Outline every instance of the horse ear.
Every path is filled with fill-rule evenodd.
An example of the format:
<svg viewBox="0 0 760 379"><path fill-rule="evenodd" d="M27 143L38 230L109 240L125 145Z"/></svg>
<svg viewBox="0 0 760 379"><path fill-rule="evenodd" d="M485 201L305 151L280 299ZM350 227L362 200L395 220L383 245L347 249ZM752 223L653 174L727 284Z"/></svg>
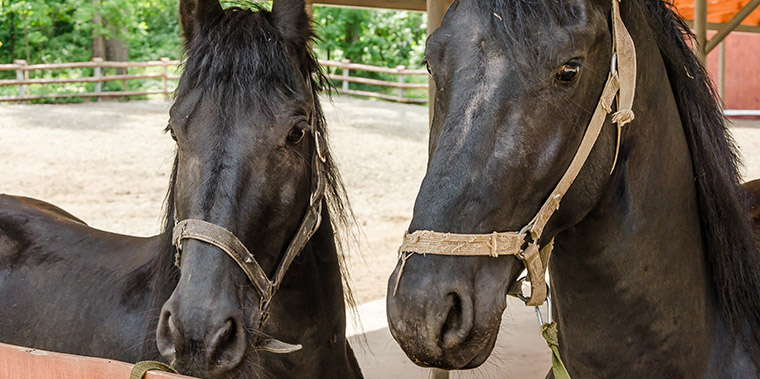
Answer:
<svg viewBox="0 0 760 379"><path fill-rule="evenodd" d="M295 40L301 42L305 42L309 35L308 31L310 26L310 20L305 8L306 5L304 0L273 0L272 12L273 22L275 26L283 35L288 40ZM301 38L305 41L299 41Z"/></svg>
<svg viewBox="0 0 760 379"><path fill-rule="evenodd" d="M224 13L219 0L180 0L179 10L182 29L186 42L191 41L193 37L207 21Z"/></svg>

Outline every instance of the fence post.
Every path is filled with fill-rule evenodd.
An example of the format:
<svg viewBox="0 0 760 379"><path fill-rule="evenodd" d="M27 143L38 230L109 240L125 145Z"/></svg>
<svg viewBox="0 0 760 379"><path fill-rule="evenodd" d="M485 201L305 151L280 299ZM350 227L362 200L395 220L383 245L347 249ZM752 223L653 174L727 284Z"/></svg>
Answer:
<svg viewBox="0 0 760 379"><path fill-rule="evenodd" d="M164 96L164 101L168 101L169 100L168 93L168 72L169 58L165 57L163 57L159 59L162 63L162 89Z"/></svg>
<svg viewBox="0 0 760 379"><path fill-rule="evenodd" d="M101 99L100 95L102 91L102 82L100 81L102 76L101 67L98 65L103 62L103 58L96 57L91 60L95 64L94 69L94 76L97 80L94 87L94 92L99 96L96 96L96 101L101 103Z"/></svg>
<svg viewBox="0 0 760 379"><path fill-rule="evenodd" d="M404 84L405 83L405 79L403 73L403 72L406 68L405 66L401 65L400 65L396 67L398 79L398 83L400 84ZM404 98L404 88L399 86L398 91L398 97L402 99Z"/></svg>
<svg viewBox="0 0 760 379"><path fill-rule="evenodd" d="M21 81L25 80L25 73L23 67L27 65L27 62L24 60L15 60L14 63L15 64L19 66L16 71L17 80ZM19 96L21 98L25 97L25 85L22 84L18 86ZM25 100L20 103L25 104Z"/></svg>
<svg viewBox="0 0 760 379"><path fill-rule="evenodd" d="M123 90L124 92L128 92L128 86L127 79L123 79ZM129 67L124 67L123 71L123 75L128 75L128 71ZM130 100L128 96L123 98L126 100ZM118 69L117 72L118 74Z"/></svg>
<svg viewBox="0 0 760 379"><path fill-rule="evenodd" d="M342 77L347 79L350 75L350 70L346 67L344 67L342 73ZM349 83L346 79L342 81L342 90L344 91L348 91L349 89ZM351 61L347 59L344 59L340 62L346 65L347 65L351 63Z"/></svg>

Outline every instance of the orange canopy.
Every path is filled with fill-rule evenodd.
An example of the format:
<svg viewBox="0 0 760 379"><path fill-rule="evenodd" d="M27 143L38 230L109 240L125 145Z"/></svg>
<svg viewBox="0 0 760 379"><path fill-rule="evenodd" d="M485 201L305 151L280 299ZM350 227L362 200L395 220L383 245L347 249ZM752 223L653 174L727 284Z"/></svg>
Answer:
<svg viewBox="0 0 760 379"><path fill-rule="evenodd" d="M727 22L751 0L708 0L707 5L707 21L710 23L723 23ZM694 21L694 16L695 0L673 0L674 4L681 15L687 20ZM749 26L760 26L760 7L752 12L741 24Z"/></svg>

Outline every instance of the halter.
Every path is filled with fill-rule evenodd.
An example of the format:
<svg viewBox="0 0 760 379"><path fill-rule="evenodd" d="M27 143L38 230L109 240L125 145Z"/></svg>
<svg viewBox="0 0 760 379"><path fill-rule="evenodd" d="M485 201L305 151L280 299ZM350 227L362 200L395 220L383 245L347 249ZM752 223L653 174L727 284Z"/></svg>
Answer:
<svg viewBox="0 0 760 379"><path fill-rule="evenodd" d="M546 225L559 206L562 199L576 178L587 159L599 136L616 96L618 111L612 114L612 122L618 126L615 156L613 162L613 171L617 160L620 142L621 127L634 119L632 108L635 93L636 73L636 59L634 43L620 16L619 0L612 0L612 59L609 75L597 105L579 147L569 166L554 189L530 222L519 231L497 232L486 234L466 234L444 233L427 230L419 230L412 233L405 233L402 244L399 249L401 265L396 284L398 286L405 262L413 254L425 254L459 256L486 256L497 257L507 255L515 255L525 266L531 286L530 297L522 297L528 306L541 306L547 297L547 285L545 281L545 274L553 246L553 240L549 241L541 248L541 237Z"/></svg>
<svg viewBox="0 0 760 379"><path fill-rule="evenodd" d="M320 132L314 127L312 114L311 121L311 132L315 146L312 158L312 178L313 188L310 195L308 208L294 237L290 242L286 251L275 270L274 277L270 279L255 257L233 233L222 227L206 221L197 219L186 219L178 222L175 214L175 225L173 230L172 241L177 248L175 256L175 265L181 269L182 240L187 239L194 239L216 246L232 258L243 271L260 296L259 307L262 328L267 321L272 298L280 286L289 267L318 229L321 223L322 203L325 192L325 180L322 173L326 157L323 153L322 137ZM255 347L259 350L275 353L289 353L300 350L303 346L290 344L274 339L265 339ZM307 86L311 95L311 82L307 79ZM314 105L316 100L312 97L312 109L317 109Z"/></svg>

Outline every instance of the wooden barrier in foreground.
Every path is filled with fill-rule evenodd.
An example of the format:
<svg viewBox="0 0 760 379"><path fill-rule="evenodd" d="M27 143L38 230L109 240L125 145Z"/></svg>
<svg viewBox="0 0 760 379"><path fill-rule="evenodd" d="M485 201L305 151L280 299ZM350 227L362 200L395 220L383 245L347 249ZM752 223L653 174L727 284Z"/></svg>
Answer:
<svg viewBox="0 0 760 379"><path fill-rule="evenodd" d="M102 379L106 378L113 379L128 379L133 365L128 363L106 359L51 352L24 347L0 343L0 378L25 379ZM186 376L156 371L149 371L143 378L148 379L172 379L191 378Z"/></svg>

